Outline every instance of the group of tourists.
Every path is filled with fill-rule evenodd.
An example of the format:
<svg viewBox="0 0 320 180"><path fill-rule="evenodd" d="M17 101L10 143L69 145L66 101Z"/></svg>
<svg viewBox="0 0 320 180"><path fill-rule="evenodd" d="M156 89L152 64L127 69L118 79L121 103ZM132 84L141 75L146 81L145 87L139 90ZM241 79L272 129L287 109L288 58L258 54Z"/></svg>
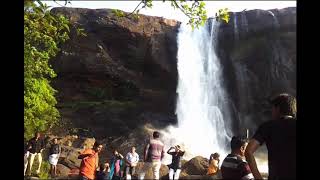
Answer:
<svg viewBox="0 0 320 180"><path fill-rule="evenodd" d="M214 176L219 173L222 179L263 179L259 171L255 160L254 153L259 147L265 143L268 149L269 179L296 179L296 100L293 96L286 94L280 94L271 101L272 109L272 121L267 121L260 126L251 139L241 136L233 136L230 143L231 151L225 158L220 166L220 157L219 153L214 153L210 155L207 175ZM125 157L116 150L113 151L113 155L109 162L98 164L98 155L104 146L99 142L95 141L93 148L84 150L78 157L81 161L79 173L80 180L91 180L95 179L99 180L128 179L134 178L144 179L146 173L150 168L152 169L153 179L160 179L160 173L161 163L165 153L164 148L164 144L160 139L160 132L154 131L151 139L146 143L142 157L143 163L138 173L136 173L136 168L140 158L136 151L136 147L132 147ZM44 148L43 142L39 139L40 135L38 132L35 137L30 140L26 148L25 155L25 174L29 163L29 173L31 172L33 161L36 155L39 161L37 172L41 171L40 170L42 158L41 153ZM167 149L167 154L172 155L172 161L169 166L169 179L178 179L181 171L181 159L186 152L178 145ZM49 162L52 166L50 171L52 176L56 176L56 165L61 152L61 148L58 144L57 139L54 139L50 149Z"/></svg>
<svg viewBox="0 0 320 180"><path fill-rule="evenodd" d="M79 176L81 180L91 180L96 178L98 180L107 179L111 180L126 179L131 179L133 175L135 175L137 165L139 161L139 155L135 152L136 148L132 147L125 157L116 150L114 150L110 163L104 163L100 164L100 169L96 172L96 165L98 154L101 150L102 146L97 140L92 149L90 149L81 153L78 158L82 159ZM144 162L139 173L137 178L144 179L146 173L151 167L153 174L153 179L159 179L160 174L161 162L164 156L164 143L160 139L160 134L158 131L154 131L152 136L153 138L145 145L143 157ZM172 156L172 162L169 166L169 179L178 179L181 171L181 158L185 152L179 145L177 145L168 149L167 153Z"/></svg>
<svg viewBox="0 0 320 180"><path fill-rule="evenodd" d="M88 163L88 160L93 163L98 161L95 159L103 146L100 143L96 141L94 145L92 150L90 150L91 154L85 151L77 157L82 159L79 176L81 180L94 179L100 180L105 179L113 180L124 179L131 179L133 175L136 175L136 167L139 161L139 156L136 152L136 148L132 147L125 157L116 150L114 150L110 163L102 163L97 174L95 168L92 164ZM154 131L152 136L153 138L145 145L143 157L144 162L142 167L137 178L144 179L146 173L151 167L152 169L154 179L159 179L160 173L161 162L164 156L164 145L160 138L160 134L158 131ZM169 179L178 179L181 169L181 163L180 159L184 154L184 150L181 149L179 145L169 148L170 149L166 152L172 156L172 162L169 166ZM89 167L90 171L87 171Z"/></svg>
<svg viewBox="0 0 320 180"><path fill-rule="evenodd" d="M45 143L43 139L39 137L41 136L39 132L37 132L33 138L29 140L29 141L25 147L24 154L24 176L26 175L27 169L28 171L28 176L30 176L32 171L33 163L36 156L38 161L38 166L35 174L39 174L41 169L42 159L42 151L43 151L45 147ZM58 139L54 138L52 141L51 147L49 149L49 154L48 158L50 165L50 175L54 178L57 174L56 166L58 162L59 157L61 153L61 148L59 144L58 143ZM26 168L29 167L28 169Z"/></svg>

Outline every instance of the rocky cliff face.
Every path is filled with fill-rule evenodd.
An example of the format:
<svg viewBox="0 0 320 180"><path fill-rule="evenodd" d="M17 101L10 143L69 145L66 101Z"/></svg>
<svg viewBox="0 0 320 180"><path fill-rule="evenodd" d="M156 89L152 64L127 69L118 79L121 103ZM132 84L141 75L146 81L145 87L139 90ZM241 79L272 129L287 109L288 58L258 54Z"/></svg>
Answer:
<svg viewBox="0 0 320 180"><path fill-rule="evenodd" d="M245 128L251 129L251 132L255 130L257 125L271 118L271 108L268 102L269 98L278 93L287 92L296 95L296 8L283 8L285 9L261 10L255 10L233 13L231 15L230 23L222 25L219 34L219 56L224 68L224 76L227 84L229 95L233 102L232 107L235 125L243 132Z"/></svg>
<svg viewBox="0 0 320 180"><path fill-rule="evenodd" d="M148 122L161 126L175 122L174 112L175 108L175 90L177 82L176 57L177 50L176 37L179 23L173 20L164 19L159 17L152 17L140 15L140 19L116 17L110 9L99 9L55 8L50 11L55 14L62 14L69 18L73 25L84 29L86 36L76 36L76 32L72 31L70 40L62 48L62 52L53 61L53 66L58 75L54 85L58 91L58 106L64 122L70 123L74 131L93 132L95 136L106 136L127 134L130 130Z"/></svg>
<svg viewBox="0 0 320 180"><path fill-rule="evenodd" d="M156 126L161 127L177 121L174 114L175 108L177 77L176 59L177 49L176 39L180 23L173 20L141 15L139 19L117 17L108 9L100 9L54 8L51 13L60 13L66 15L74 26L83 28L87 36L79 37L72 31L70 41L63 45L61 53L52 62L58 76L54 83L54 87L59 91L58 96L59 107L64 123L70 123L74 131L91 132L97 137L102 137L122 135L146 123L151 123ZM236 129L250 128L255 131L256 125L270 118L270 110L266 100L272 95L279 92L288 92L296 95L296 8L286 8L279 10L275 9L270 11L258 10L231 13L231 18L229 24L222 24L220 28L218 54L222 64L226 86L232 103L231 108Z"/></svg>

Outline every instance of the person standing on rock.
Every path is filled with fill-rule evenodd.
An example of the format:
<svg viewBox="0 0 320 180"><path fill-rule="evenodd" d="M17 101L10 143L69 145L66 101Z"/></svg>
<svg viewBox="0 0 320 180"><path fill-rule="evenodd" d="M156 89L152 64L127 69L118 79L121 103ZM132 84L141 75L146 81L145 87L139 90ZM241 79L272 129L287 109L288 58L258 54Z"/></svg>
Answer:
<svg viewBox="0 0 320 180"><path fill-rule="evenodd" d="M221 174L223 179L236 179L249 180L253 180L254 178L249 166L246 160L245 159L244 155L246 147L248 144L247 139L246 139L239 137L237 137L233 136L231 142L231 154L228 154L226 158L223 161L221 167Z"/></svg>
<svg viewBox="0 0 320 180"><path fill-rule="evenodd" d="M153 179L159 179L160 174L161 162L164 156L164 146L163 142L160 141L160 134L158 131L154 131L153 134L153 139L152 139L146 144L144 152L144 164L141 171L140 175L140 179L144 179L145 174L148 169L151 168L152 168L153 172Z"/></svg>
<svg viewBox="0 0 320 180"><path fill-rule="evenodd" d="M95 179L95 175L98 165L98 154L101 152L102 148L102 144L97 141L95 141L95 142L92 149L87 149L82 152L78 157L78 159L82 159L80 166L80 173L79 171L80 180L91 180Z"/></svg>
<svg viewBox="0 0 320 180"><path fill-rule="evenodd" d="M38 167L36 171L36 174L39 174L40 172L42 160L42 152L44 148L44 143L42 139L39 137L41 136L39 132L37 132L33 138L29 140L28 145L27 144L30 153L29 158L29 171L28 175L30 176L31 175L33 162L36 156L37 156L38 160ZM28 163L25 163L25 170L27 167Z"/></svg>
<svg viewBox="0 0 320 180"><path fill-rule="evenodd" d="M249 143L245 154L250 166L254 176L257 179L261 179L262 177L257 167L255 159L253 155L256 150L263 144L266 143L267 148L268 152L268 159L269 175L268 179L296 179L296 98L288 94L280 94L271 100L272 110L272 121L268 121L262 124L258 129Z"/></svg>
<svg viewBox="0 0 320 180"><path fill-rule="evenodd" d="M209 165L207 173L207 175L212 176L216 175L217 174L219 169L219 165L220 159L219 160L220 155L217 153L213 153L215 154L211 154L209 160Z"/></svg>
<svg viewBox="0 0 320 180"><path fill-rule="evenodd" d="M135 173L135 168L139 160L139 155L135 152L136 150L137 149L133 146L131 149L131 151L127 153L126 158L126 162L125 175L127 180L130 180L132 175Z"/></svg>
<svg viewBox="0 0 320 180"><path fill-rule="evenodd" d="M169 166L169 178L170 180L179 179L179 177L181 170L181 157L184 155L185 151L181 149L179 145L174 146L176 147L170 147L168 151L166 152L172 156L172 162Z"/></svg>
<svg viewBox="0 0 320 180"><path fill-rule="evenodd" d="M58 140L59 139L55 138L53 139L53 143L51 147L50 146L49 155L49 162L51 166L50 167L50 171L51 177L55 177L57 175L56 170L56 166L58 162L59 157L61 152L61 148L59 144L58 145Z"/></svg>
<svg viewBox="0 0 320 180"><path fill-rule="evenodd" d="M123 158L124 158L122 154L121 154L116 150L114 150L113 155L110 161L110 168L109 179L115 180L119 180L122 175L121 171L123 166Z"/></svg>

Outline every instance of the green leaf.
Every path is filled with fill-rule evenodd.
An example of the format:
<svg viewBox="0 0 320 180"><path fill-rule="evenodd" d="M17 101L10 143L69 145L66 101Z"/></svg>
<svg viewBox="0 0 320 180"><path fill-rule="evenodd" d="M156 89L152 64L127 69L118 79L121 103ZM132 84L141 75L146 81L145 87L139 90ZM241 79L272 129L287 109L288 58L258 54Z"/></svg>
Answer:
<svg viewBox="0 0 320 180"><path fill-rule="evenodd" d="M205 7L205 2L201 2L199 6L200 9Z"/></svg>
<svg viewBox="0 0 320 180"><path fill-rule="evenodd" d="M68 24L62 24L63 27L67 29L68 32L70 32L70 30Z"/></svg>
<svg viewBox="0 0 320 180"><path fill-rule="evenodd" d="M194 29L194 24L191 24L191 27L193 31Z"/></svg>

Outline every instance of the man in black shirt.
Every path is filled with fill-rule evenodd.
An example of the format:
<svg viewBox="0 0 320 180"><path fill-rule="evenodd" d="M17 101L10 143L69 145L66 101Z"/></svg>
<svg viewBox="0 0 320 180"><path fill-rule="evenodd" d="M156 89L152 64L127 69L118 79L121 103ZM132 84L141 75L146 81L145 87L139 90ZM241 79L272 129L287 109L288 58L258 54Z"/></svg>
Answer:
<svg viewBox="0 0 320 180"><path fill-rule="evenodd" d="M246 180L253 180L254 178L252 174L249 166L244 156L245 150L248 144L247 140L243 138L234 136L231 141L231 153L227 155L227 156L223 161L221 167L221 174L223 179L227 179L234 180L236 179L241 180L239 179Z"/></svg>
<svg viewBox="0 0 320 180"><path fill-rule="evenodd" d="M35 156L39 157L38 158L38 168L36 172L38 175L40 172L40 171L42 160L42 156L41 154L44 148L44 143L42 139L40 139L40 134L39 132L35 133L35 137L29 140L28 144L27 145L29 153L30 151L29 161L28 163L25 163L25 170L29 162L29 172L28 175L30 175L32 171L32 167Z"/></svg>
<svg viewBox="0 0 320 180"><path fill-rule="evenodd" d="M287 94L280 94L275 98L271 101L272 107L272 117L273 121L269 121L262 124L258 129L249 143L246 152L246 157L255 178L258 179L263 179L257 167L255 159L253 155L257 148L265 142L268 150L268 157L269 175L268 179L296 179L296 111L296 100L294 97Z"/></svg>

